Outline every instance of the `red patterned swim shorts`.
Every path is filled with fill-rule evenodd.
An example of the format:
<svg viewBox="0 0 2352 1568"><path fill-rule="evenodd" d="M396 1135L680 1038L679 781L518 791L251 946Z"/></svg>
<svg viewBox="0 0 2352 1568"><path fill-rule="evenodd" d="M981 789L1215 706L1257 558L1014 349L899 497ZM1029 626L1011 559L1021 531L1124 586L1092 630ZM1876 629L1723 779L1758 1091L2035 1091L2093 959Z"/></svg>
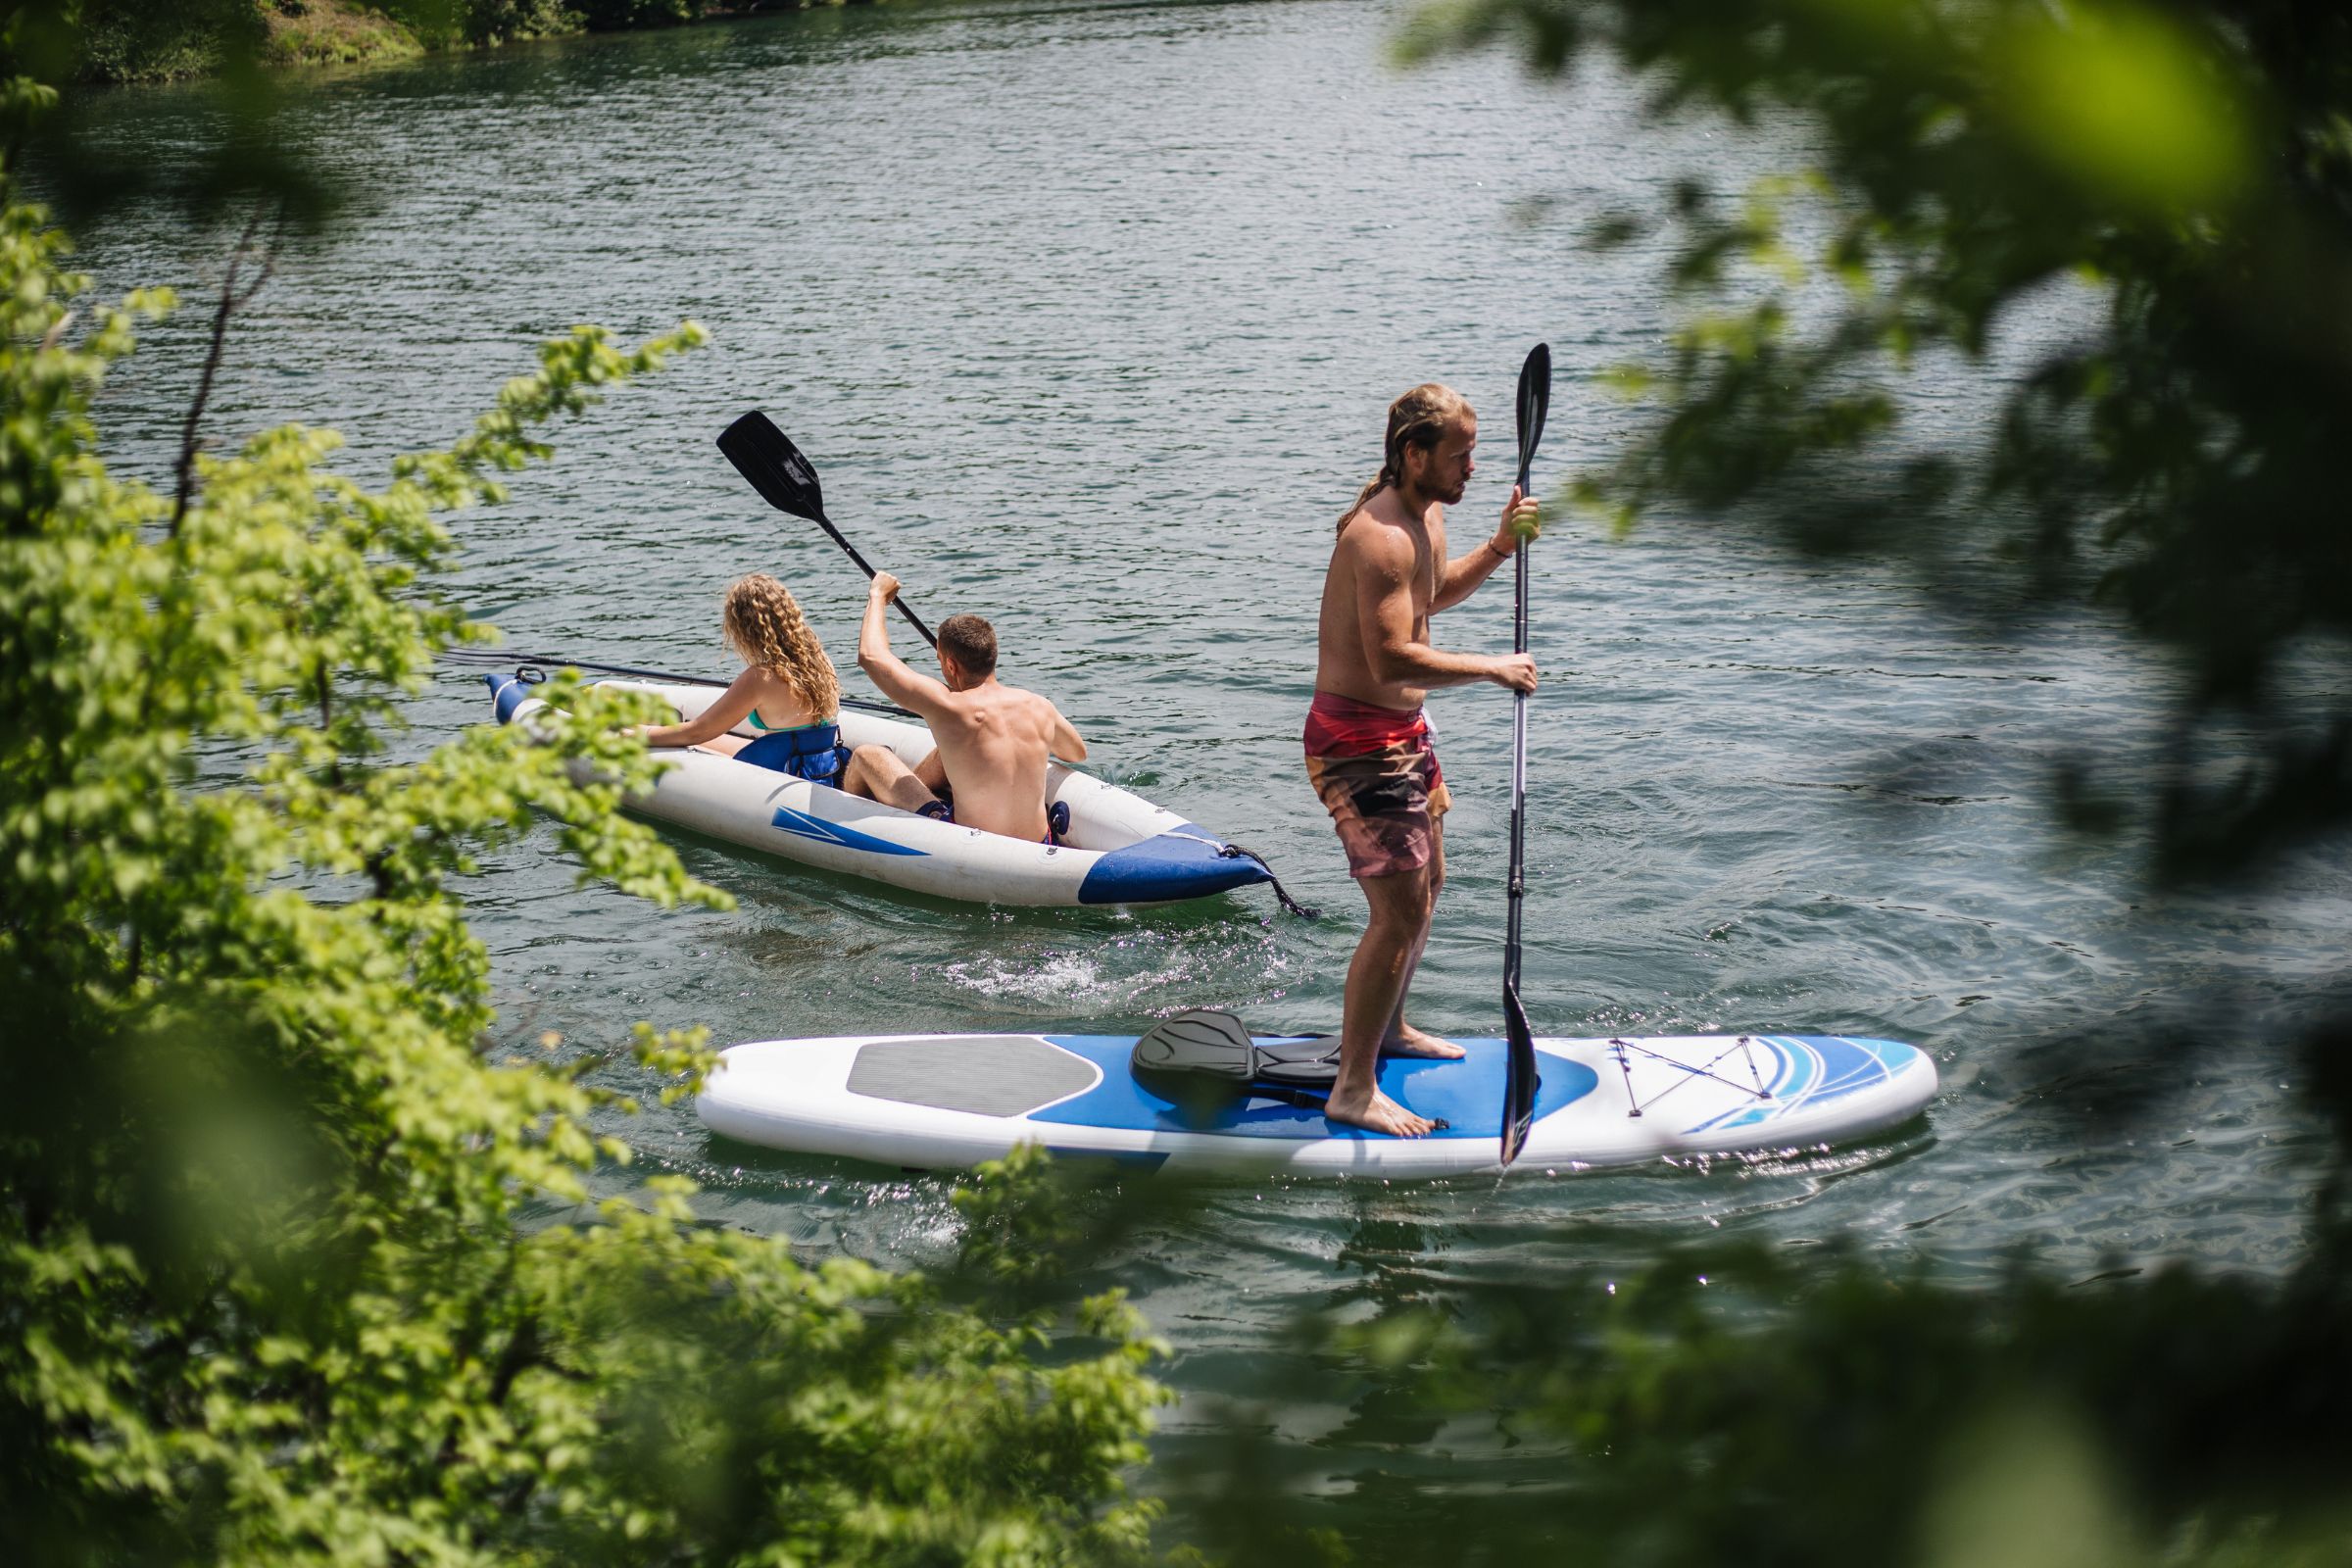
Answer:
<svg viewBox="0 0 2352 1568"><path fill-rule="evenodd" d="M1450 805L1424 712L1380 707L1318 691L1310 708L1303 738L1309 781L1331 814L1354 877L1380 877L1429 865L1435 852L1436 824Z"/></svg>

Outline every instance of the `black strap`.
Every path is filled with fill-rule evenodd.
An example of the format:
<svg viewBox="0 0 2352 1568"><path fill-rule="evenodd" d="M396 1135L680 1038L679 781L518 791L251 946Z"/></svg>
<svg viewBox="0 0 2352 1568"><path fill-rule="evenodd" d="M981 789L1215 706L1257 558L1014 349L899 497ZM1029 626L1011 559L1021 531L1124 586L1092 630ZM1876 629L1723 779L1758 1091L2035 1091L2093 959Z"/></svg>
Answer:
<svg viewBox="0 0 2352 1568"><path fill-rule="evenodd" d="M1288 894L1263 857L1238 845L1227 843L1218 851L1220 858L1247 858L1264 871L1281 906L1293 915L1309 920L1320 919L1319 909L1301 905Z"/></svg>

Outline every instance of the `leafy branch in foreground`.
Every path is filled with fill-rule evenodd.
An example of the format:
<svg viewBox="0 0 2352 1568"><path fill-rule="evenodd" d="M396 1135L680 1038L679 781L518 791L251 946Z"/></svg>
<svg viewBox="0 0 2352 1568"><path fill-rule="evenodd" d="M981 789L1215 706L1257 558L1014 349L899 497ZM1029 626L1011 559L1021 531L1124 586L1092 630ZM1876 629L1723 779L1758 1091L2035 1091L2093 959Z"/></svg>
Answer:
<svg viewBox="0 0 2352 1568"><path fill-rule="evenodd" d="M2180 1267L2063 1281L2022 1264L1970 1290L1886 1267L1844 1249L1800 1253L1744 1245L1678 1249L1638 1269L1506 1282L1462 1280L1370 1315L1344 1309L1302 1329L1303 1354L1271 1364L1224 1424L1233 1441L1178 1464L1174 1528L1237 1567L1440 1559L1482 1567L1542 1560L1758 1565L1925 1564L1925 1568L2337 1567L2352 1560L2342 1475L2352 1454L2337 1415L2352 1355L2341 1230L2284 1282L2210 1278ZM1264 1435L1312 1423L1316 1442L1277 1446ZM1349 1491L1316 1483L1348 1474L1369 1478Z"/></svg>
<svg viewBox="0 0 2352 1568"><path fill-rule="evenodd" d="M556 342L451 449L405 459L382 490L330 471L333 433L286 426L193 464L175 527L172 498L110 474L98 458L91 396L168 294L137 294L74 326L82 280L60 270L63 236L13 199L0 211L0 707L10 725L0 760L0 1516L26 1560L419 1563L1121 1561L1142 1553L1152 1509L1124 1493L1157 1391L1140 1323L1109 1296L1067 1315L1086 1343L944 1305L923 1281L846 1261L805 1268L777 1242L699 1227L675 1179L560 1225L525 1230L525 1203L586 1203L591 1171L629 1152L606 1128L630 1102L583 1083L583 1066L504 1059L493 1038L486 951L467 929L460 891L484 850L515 843L550 811L582 875L665 906L724 906L617 804L654 775L625 699L566 687L567 722L475 729L407 762L389 745L440 648L489 635L431 588L455 550L443 518L549 450L534 431L702 339L693 325L630 351L584 327ZM701 1035L638 1029L629 1049L676 1094L710 1063Z"/></svg>
<svg viewBox="0 0 2352 1568"><path fill-rule="evenodd" d="M2344 306L2352 260L2352 15L2328 0L1903 0L1856 5L1768 0L1465 0L1423 10L1401 43L1408 58L1507 37L1544 74L1607 53L1651 89L1654 111L1794 125L1818 167L1812 266L1788 236L1788 181L1728 213L1694 171L1660 211L1604 215L1594 237L1615 241L1665 223L1682 233L1666 280L1690 311L1667 355L1625 378L1652 416L1639 440L1582 479L1581 495L1624 523L1665 506L1752 509L1812 547L1897 546L1914 551L1948 589L1951 564L2013 566L1993 611L2084 591L2114 605L2183 678L2167 747L2146 770L2106 747L2060 770L2059 799L2080 826L2147 821L2162 877L2258 873L2281 850L2352 822L2352 532L2341 524L2341 433L2352 424L2352 344ZM2040 302L2072 286L2105 311L2082 334L2051 339ZM1953 374L2007 350L2030 362L2020 380ZM1940 429L1896 429L1933 395Z"/></svg>

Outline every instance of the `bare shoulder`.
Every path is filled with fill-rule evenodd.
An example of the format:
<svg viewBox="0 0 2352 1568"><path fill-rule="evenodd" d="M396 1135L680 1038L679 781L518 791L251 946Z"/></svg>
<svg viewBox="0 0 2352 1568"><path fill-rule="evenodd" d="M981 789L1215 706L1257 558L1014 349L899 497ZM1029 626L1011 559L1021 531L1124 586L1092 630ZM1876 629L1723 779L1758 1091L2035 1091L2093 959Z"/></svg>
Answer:
<svg viewBox="0 0 2352 1568"><path fill-rule="evenodd" d="M755 666L746 672L754 677L752 689L762 707L799 710L810 708L807 698L791 680L779 672L760 666Z"/></svg>
<svg viewBox="0 0 2352 1568"><path fill-rule="evenodd" d="M1335 561L1377 579L1403 579L1412 573L1417 547L1411 530L1401 522L1367 506L1343 531L1335 551Z"/></svg>
<svg viewBox="0 0 2352 1568"><path fill-rule="evenodd" d="M946 715L968 719L986 704L968 691L957 691L941 683L933 703Z"/></svg>
<svg viewBox="0 0 2352 1568"><path fill-rule="evenodd" d="M1039 722L1049 724L1059 715L1057 708L1048 699L1036 692L1021 688L1015 688L1024 709Z"/></svg>

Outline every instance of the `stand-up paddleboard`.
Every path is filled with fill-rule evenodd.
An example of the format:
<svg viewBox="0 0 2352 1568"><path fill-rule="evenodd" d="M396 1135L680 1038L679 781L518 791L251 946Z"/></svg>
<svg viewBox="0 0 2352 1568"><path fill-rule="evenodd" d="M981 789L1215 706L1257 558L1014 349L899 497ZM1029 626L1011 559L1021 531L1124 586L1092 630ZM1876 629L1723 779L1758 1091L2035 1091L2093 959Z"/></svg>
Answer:
<svg viewBox="0 0 2352 1568"><path fill-rule="evenodd" d="M729 757L691 748L660 753L667 764L651 794L628 799L631 810L766 854L944 898L998 905L1073 906L1161 903L1200 898L1273 879L1261 860L1150 801L1056 761L1048 768L1046 799L1069 808L1069 825L1059 845L1038 844L941 821ZM838 720L844 745L886 745L910 767L922 762L935 744L926 726L846 708ZM614 679L599 684L651 693L692 720L723 693L713 686ZM547 706L517 674L486 675L501 721L525 724ZM746 723L731 733L754 735Z"/></svg>
<svg viewBox="0 0 2352 1568"><path fill-rule="evenodd" d="M1036 1143L1058 1154L1107 1156L1149 1167L1429 1177L1495 1169L1506 1046L1498 1040L1467 1040L1461 1061L1391 1058L1381 1065L1380 1088L1413 1111L1450 1124L1423 1139L1400 1139L1335 1124L1296 1094L1243 1098L1206 1119L1142 1085L1131 1068L1137 1036L977 1034L840 1037L750 1043L729 1049L695 1103L713 1131L759 1146L919 1168L965 1167ZM1633 1163L1664 1155L1782 1149L1833 1142L1897 1124L1920 1111L1937 1087L1933 1060L1912 1046L1867 1038L1753 1034L1739 1036L1535 1040L1540 1080L1522 1161L1553 1169ZM1259 1037L1277 1050L1301 1037Z"/></svg>

